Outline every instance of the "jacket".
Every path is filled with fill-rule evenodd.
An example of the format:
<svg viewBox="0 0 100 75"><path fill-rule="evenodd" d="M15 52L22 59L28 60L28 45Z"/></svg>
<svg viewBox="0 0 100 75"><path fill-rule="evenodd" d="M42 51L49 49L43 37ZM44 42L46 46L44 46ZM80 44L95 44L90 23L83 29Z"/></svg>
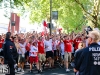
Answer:
<svg viewBox="0 0 100 75"><path fill-rule="evenodd" d="M15 47L13 42L9 39L6 39L3 45L4 58L7 65L8 64L15 64L15 62L14 58L16 57L15 54L17 54L17 51Z"/></svg>
<svg viewBox="0 0 100 75"><path fill-rule="evenodd" d="M76 63L75 61L75 69L79 71L79 75L100 75L100 45L96 44L98 43L93 43L91 44L90 45L90 46L85 48L81 50L80 51L79 56L78 54L79 57L77 61Z"/></svg>

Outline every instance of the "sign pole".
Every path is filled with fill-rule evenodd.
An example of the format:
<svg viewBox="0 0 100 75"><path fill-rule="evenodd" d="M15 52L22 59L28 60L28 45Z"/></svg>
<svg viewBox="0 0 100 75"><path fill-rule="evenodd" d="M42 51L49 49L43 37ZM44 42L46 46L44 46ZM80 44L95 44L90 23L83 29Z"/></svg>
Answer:
<svg viewBox="0 0 100 75"><path fill-rule="evenodd" d="M50 0L50 35L52 35L52 0Z"/></svg>

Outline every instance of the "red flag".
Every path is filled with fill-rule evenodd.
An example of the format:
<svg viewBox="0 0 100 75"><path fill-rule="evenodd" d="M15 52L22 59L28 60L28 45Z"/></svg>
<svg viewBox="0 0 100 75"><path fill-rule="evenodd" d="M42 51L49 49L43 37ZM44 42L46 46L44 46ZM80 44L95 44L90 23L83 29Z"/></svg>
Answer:
<svg viewBox="0 0 100 75"><path fill-rule="evenodd" d="M43 23L43 24L46 28L47 26L47 24L45 20Z"/></svg>
<svg viewBox="0 0 100 75"><path fill-rule="evenodd" d="M41 36L44 36L44 31L42 31L41 34Z"/></svg>

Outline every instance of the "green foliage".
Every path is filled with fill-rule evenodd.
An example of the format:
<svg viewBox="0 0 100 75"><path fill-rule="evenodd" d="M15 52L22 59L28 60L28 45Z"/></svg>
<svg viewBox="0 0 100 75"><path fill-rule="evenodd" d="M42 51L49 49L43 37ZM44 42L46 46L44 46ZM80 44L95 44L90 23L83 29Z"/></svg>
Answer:
<svg viewBox="0 0 100 75"><path fill-rule="evenodd" d="M84 15L89 16L85 13L83 12L87 12L92 13L90 12L94 3L93 4L93 0L52 0L52 10L54 11L58 11L58 18L57 22L59 22L59 23L67 33L68 31L70 32L74 30L74 31L80 31L82 27L82 25L84 25L86 21L85 20ZM30 14L29 18L30 18L31 23L37 22L39 23L43 21L41 20L48 19L50 16L50 0L9 0L13 3L11 3L13 8L15 5L17 8L17 9L21 10L21 14L25 13L26 12ZM4 0L0 0L1 3ZM77 30L76 29L77 27Z"/></svg>
<svg viewBox="0 0 100 75"><path fill-rule="evenodd" d="M52 0L52 10L54 11L58 11L58 20L57 20L64 29L67 30L68 27L70 32L71 31L75 29L76 29L77 26L80 30L81 28L80 29L81 25L81 24L84 20L83 15L83 13L81 9L75 1L74 2L70 0ZM50 1L48 0L36 0L34 4L34 0L32 3L29 3L33 5L34 6L29 5L32 6L28 8L29 10L30 12L31 10L30 18L31 22L37 22L35 21L40 22L44 19L49 17L48 16L50 13Z"/></svg>

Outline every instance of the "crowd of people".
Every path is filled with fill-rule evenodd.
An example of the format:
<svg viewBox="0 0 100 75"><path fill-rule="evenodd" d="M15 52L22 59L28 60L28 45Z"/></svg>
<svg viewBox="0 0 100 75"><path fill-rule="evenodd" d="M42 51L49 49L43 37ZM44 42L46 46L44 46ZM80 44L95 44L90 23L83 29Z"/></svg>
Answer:
<svg viewBox="0 0 100 75"><path fill-rule="evenodd" d="M36 32L30 33L25 34L23 33L12 35L11 32L7 32L6 35L0 35L0 56L4 56L0 59L5 59L3 60L0 61L2 65L3 63L3 62L4 60L7 62L4 62L5 63L8 63L11 69L12 69L11 72L15 71L15 68L16 70L16 71L20 71L24 72L24 66L25 64L29 64L30 66L30 72L32 72L32 68L33 64L36 64L36 66L38 73L42 72L43 68L45 68L41 66L43 65L44 67L47 63L49 64L49 68L51 68L51 69L55 67L55 62L56 64L57 60L60 60L60 64L65 67L65 71L68 72L70 71L69 66L70 62L74 70L75 74L78 75L87 75L89 74L81 74L80 67L82 62L81 62L83 59L85 63L85 60L83 57L82 59L83 55L81 54L82 52L81 48L82 49L87 48L91 43L91 40L92 42L94 41L90 39L88 38L93 38L96 41L94 42L97 42L98 38L100 36L96 35L98 33L93 33L89 34L89 37L85 32L77 33L77 34L73 32L69 34L62 34L64 33L56 34L51 34L53 35L46 34L42 35L39 33L37 34ZM16 65L19 67L16 69L14 66ZM11 75L15 75L13 72ZM83 64L81 68L84 67ZM95 74L91 74L89 75L94 75ZM86 60L87 62L88 60L88 59ZM89 42L90 40L90 43L87 42ZM80 52L81 50L81 53L78 52ZM98 75L97 73L96 75ZM97 38L95 39L94 38ZM15 65L12 65L13 64Z"/></svg>

